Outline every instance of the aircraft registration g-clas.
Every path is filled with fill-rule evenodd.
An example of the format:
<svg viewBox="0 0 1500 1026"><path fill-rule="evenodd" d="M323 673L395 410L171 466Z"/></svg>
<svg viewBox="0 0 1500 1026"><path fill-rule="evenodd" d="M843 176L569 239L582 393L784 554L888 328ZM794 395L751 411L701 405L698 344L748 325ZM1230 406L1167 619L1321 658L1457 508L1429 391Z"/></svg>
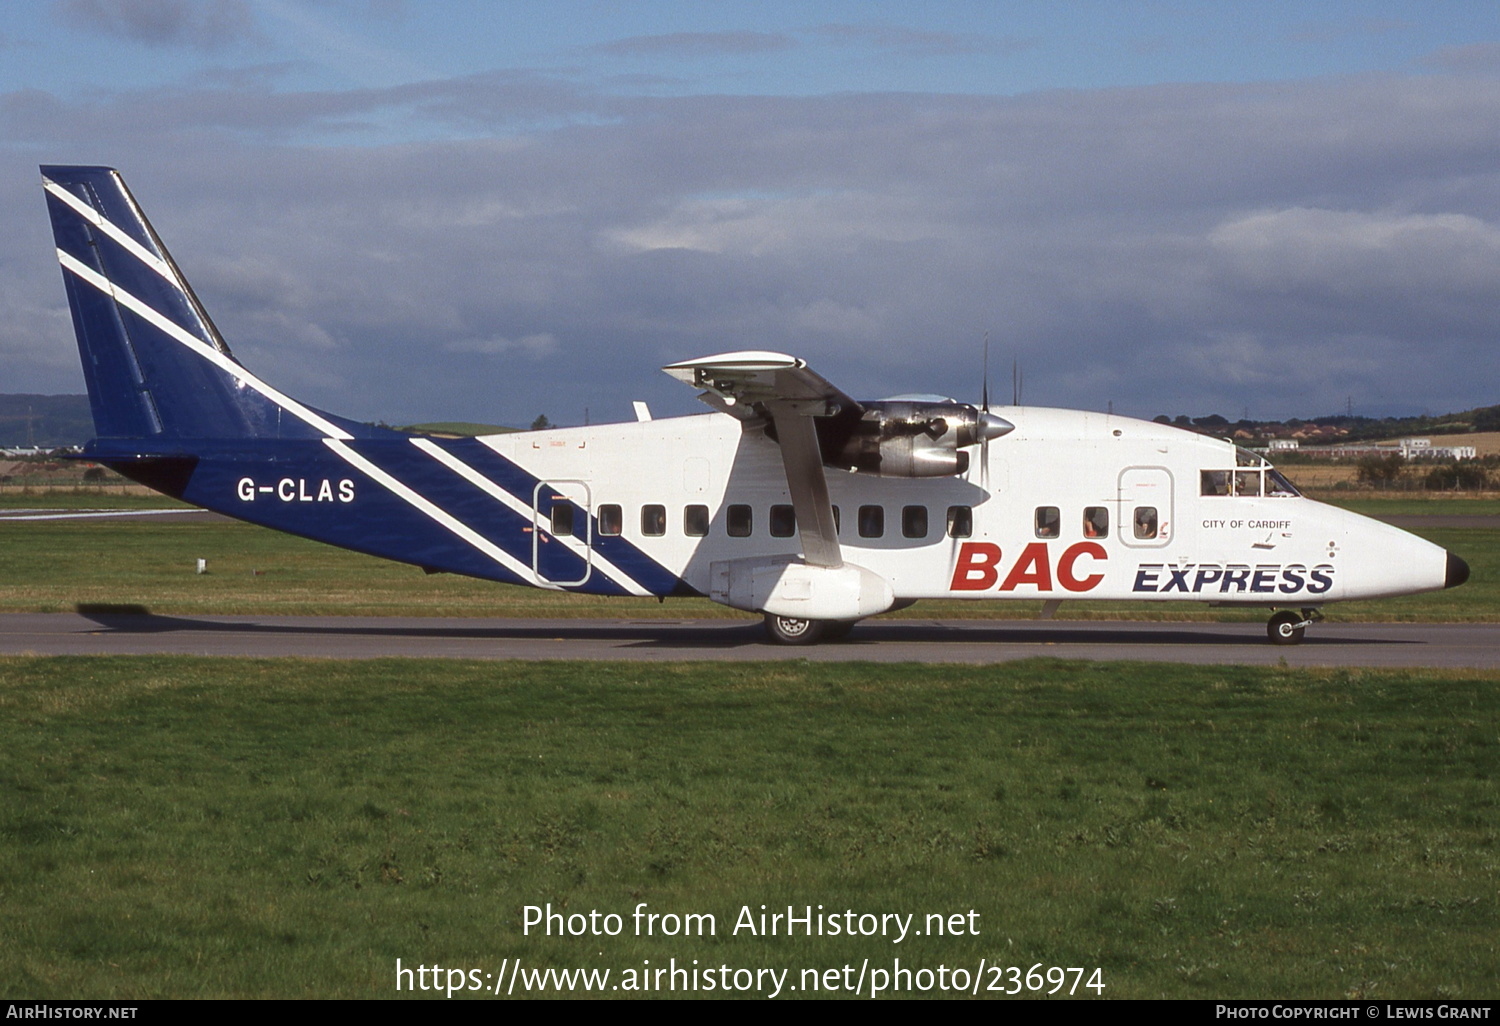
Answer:
<svg viewBox="0 0 1500 1026"><path fill-rule="evenodd" d="M653 420L641 405L635 422L456 439L407 434L350 420L301 404L260 379L235 358L115 170L101 167L43 166L43 182L98 434L83 455L171 496L239 519L427 569L549 589L619 596L698 596L764 615L771 637L794 645L840 635L857 621L925 599L1041 599L1047 616L1065 599L1179 601L1269 608L1271 641L1295 644L1326 603L1452 588L1469 577L1464 560L1402 530L1305 498L1268 462L1229 443L1158 424L1091 412L965 404L931 395L858 402L790 355L738 351L675 363L664 370L697 390L712 413Z"/></svg>

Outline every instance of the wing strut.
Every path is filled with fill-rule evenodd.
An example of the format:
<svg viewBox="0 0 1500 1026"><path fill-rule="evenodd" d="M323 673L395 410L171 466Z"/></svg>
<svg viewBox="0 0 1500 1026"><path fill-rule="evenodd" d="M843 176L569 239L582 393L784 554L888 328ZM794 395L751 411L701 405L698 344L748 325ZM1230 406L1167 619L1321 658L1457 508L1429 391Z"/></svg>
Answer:
<svg viewBox="0 0 1500 1026"><path fill-rule="evenodd" d="M824 413L827 403L771 403L766 404L774 422L782 452L784 468L793 504L805 561L812 565L836 568L844 565L813 417ZM817 406L817 412L798 408Z"/></svg>
<svg viewBox="0 0 1500 1026"><path fill-rule="evenodd" d="M806 564L836 569L844 565L824 469L824 461L814 419L862 409L859 404L809 368L804 361L784 354L753 351L722 354L674 364L662 368L670 375L690 385L706 390L699 397L714 408L745 420L767 414L773 422L794 509Z"/></svg>

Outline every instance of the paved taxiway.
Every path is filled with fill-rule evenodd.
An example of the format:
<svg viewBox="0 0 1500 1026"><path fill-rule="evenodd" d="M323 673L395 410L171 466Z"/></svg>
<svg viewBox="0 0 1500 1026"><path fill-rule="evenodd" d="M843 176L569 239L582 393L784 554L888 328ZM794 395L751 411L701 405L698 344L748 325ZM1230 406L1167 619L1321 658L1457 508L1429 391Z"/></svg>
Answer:
<svg viewBox="0 0 1500 1026"><path fill-rule="evenodd" d="M1280 647L1267 644L1263 625L1094 622L874 620L857 626L846 641L804 649L768 644L758 622L711 620L569 620L358 617L180 616L98 611L86 614L0 614L0 654L189 654L219 656L366 658L400 656L429 658L630 660L643 661L800 659L838 661L993 663L1039 656L1091 660L1125 659L1204 664L1275 664L1283 658L1292 666L1426 667L1500 669L1500 624L1321 624L1311 628L1301 646Z"/></svg>

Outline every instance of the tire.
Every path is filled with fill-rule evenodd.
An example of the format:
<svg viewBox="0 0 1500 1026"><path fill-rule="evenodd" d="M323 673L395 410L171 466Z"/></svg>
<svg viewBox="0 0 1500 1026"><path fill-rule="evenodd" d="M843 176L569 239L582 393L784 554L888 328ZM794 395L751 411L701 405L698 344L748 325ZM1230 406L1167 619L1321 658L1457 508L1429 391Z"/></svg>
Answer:
<svg viewBox="0 0 1500 1026"><path fill-rule="evenodd" d="M1267 625L1267 631L1270 642L1275 645L1295 645L1302 642L1306 627L1296 626L1303 623L1304 617L1292 611L1281 611L1272 616Z"/></svg>
<svg viewBox="0 0 1500 1026"><path fill-rule="evenodd" d="M766 631L772 641L785 645L815 645L824 638L827 632L829 621L816 620L777 616L769 613L764 615Z"/></svg>

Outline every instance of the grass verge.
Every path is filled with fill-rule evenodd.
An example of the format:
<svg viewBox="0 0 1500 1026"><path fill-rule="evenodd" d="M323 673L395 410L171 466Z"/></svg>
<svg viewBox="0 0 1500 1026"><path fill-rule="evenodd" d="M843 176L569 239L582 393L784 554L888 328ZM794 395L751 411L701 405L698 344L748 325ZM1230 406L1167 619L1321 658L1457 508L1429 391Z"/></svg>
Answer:
<svg viewBox="0 0 1500 1026"><path fill-rule="evenodd" d="M631 969L677 963L789 969L882 966L1099 966L1111 997L1494 997L1500 987L1496 771L1500 769L1495 675L1195 667L1038 661L985 668L803 664L679 665L248 661L176 658L0 659L0 990L13 997L393 997L396 962L495 971L507 957L533 967ZM913 914L978 912L978 936L761 938L731 931L743 906ZM713 913L713 937L525 937L523 906L549 904L565 912Z"/></svg>

